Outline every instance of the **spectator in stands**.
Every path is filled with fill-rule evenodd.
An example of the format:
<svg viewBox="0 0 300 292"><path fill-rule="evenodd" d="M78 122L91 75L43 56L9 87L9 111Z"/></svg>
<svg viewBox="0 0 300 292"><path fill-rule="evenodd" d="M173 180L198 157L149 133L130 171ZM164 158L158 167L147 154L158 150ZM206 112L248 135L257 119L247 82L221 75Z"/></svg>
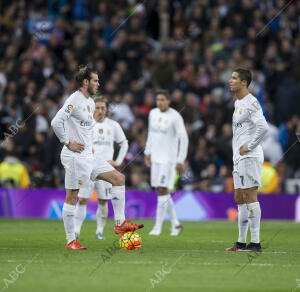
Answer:
<svg viewBox="0 0 300 292"><path fill-rule="evenodd" d="M279 185L279 180L278 175L276 170L272 165L269 158L265 156L265 160L263 164L262 171L261 183L262 185L263 186L259 187L258 191L264 194L275 193L278 191Z"/></svg>
<svg viewBox="0 0 300 292"><path fill-rule="evenodd" d="M0 165L0 182L2 187L25 188L29 187L30 183L30 179L26 168L22 162L17 158L14 148L15 146L13 141L11 138L7 138L4 143L4 149L1 149L2 155L4 154L4 158Z"/></svg>
<svg viewBox="0 0 300 292"><path fill-rule="evenodd" d="M299 147L295 134L300 128L297 124L300 117L300 72L299 61L300 43L299 4L293 0L287 8L284 1L274 0L256 1L171 1L167 0L149 1L135 5L138 1L37 0L25 1L1 1L0 22L0 143L10 133L9 129L20 119L26 120L25 126L19 129L14 139L18 157L27 163L33 183L43 186L63 186L63 170L59 160L60 145L49 128L49 122L67 96L75 90L74 73L80 63L90 64L98 71L100 80L100 92L112 97L112 116L122 124L130 143L130 166L143 165L138 154L143 148L143 139L147 126L147 114L155 102L154 88L168 88L172 97L172 106L183 115L191 143L187 160L194 175L194 187L209 191L213 180L223 181L230 191L228 180L223 179L223 168L230 172L231 166L231 120L233 104L226 82L232 71L238 66L246 67L252 71L254 77L250 89L260 100L266 116L275 127L279 127L279 134L272 133L269 145L277 145L277 151L267 152L271 147L264 148L274 165L280 154L279 140L283 152L292 147L276 167L282 179L298 177L300 172ZM211 169L215 168L213 179L203 176L209 164ZM278 12L282 11L278 17L266 26L267 22ZM6 156L1 149L0 154L0 164ZM123 169L129 175L130 167ZM47 152L45 159L39 160Z"/></svg>

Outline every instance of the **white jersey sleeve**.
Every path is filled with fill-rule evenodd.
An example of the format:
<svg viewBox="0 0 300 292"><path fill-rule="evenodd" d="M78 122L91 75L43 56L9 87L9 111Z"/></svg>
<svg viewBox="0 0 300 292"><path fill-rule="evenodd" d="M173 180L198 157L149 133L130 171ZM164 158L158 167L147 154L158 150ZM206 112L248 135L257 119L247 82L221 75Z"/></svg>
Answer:
<svg viewBox="0 0 300 292"><path fill-rule="evenodd" d="M128 150L128 142L125 135L123 130L118 122L115 122L114 125L115 125L114 136L114 141L119 144L120 148L119 151L117 159L116 157L116 162L120 165L123 161L126 154Z"/></svg>
<svg viewBox="0 0 300 292"><path fill-rule="evenodd" d="M177 161L177 163L181 163L182 164L186 158L188 150L188 137L184 123L183 119L179 113L178 116L178 117L175 122L175 125L178 137L179 147Z"/></svg>
<svg viewBox="0 0 300 292"><path fill-rule="evenodd" d="M266 121L261 108L257 101L254 101L249 107L248 111L249 113L249 118L252 122L252 123L256 125L256 130L252 139L249 143L248 146L248 150L250 151L256 148L262 141L264 137L267 132L269 127Z"/></svg>
<svg viewBox="0 0 300 292"><path fill-rule="evenodd" d="M148 119L148 133L146 143L144 154L146 155L150 155L151 153L151 143L152 135L150 129L151 121L151 117L152 111L150 111Z"/></svg>
<svg viewBox="0 0 300 292"><path fill-rule="evenodd" d="M52 126L54 132L58 138L61 143L67 143L69 140L68 134L66 131L65 122L69 119L73 112L73 111L77 106L77 102L74 96L72 96L66 100L63 106L57 113L51 122L51 126Z"/></svg>
<svg viewBox="0 0 300 292"><path fill-rule="evenodd" d="M233 134L232 144L233 152L233 160L235 164L241 159L249 157L259 157L263 156L263 152L262 148L260 144L264 137L268 129L267 123L263 115L262 110L256 98L251 94L249 94L242 99L235 101L235 110L233 114L232 124ZM248 151L242 155L240 155L239 150L241 146L246 145L244 144L248 145Z"/></svg>
<svg viewBox="0 0 300 292"><path fill-rule="evenodd" d="M84 149L81 153L77 153L70 150L65 146L63 148L62 153L73 156L84 156L92 154L92 133L95 122L93 115L95 108L95 104L92 98L86 98L80 91L76 91L66 100L63 106L57 113L53 120L52 119L51 125L60 142L65 143L71 140L72 141L83 144L84 145Z"/></svg>

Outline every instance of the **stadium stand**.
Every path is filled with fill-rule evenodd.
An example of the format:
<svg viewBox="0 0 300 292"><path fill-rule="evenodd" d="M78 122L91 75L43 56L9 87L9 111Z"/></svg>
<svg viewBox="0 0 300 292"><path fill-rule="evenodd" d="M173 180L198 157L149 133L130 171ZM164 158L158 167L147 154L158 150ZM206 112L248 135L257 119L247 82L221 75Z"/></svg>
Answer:
<svg viewBox="0 0 300 292"><path fill-rule="evenodd" d="M221 0L134 1L58 0L1 0L0 9L0 163L8 156L15 156L26 165L33 187L63 187L63 170L59 158L61 146L50 127L50 121L68 95L75 90L74 74L78 65L87 63L100 73L100 91L111 99L110 115L121 123L129 140L130 147L122 171L127 174L128 186L132 188L149 189L149 175L143 161L143 149L145 145L148 113L155 104L155 90L159 88L169 89L172 97L172 106L181 113L185 121L190 141L188 160L185 164L185 173L178 179L177 187L183 189L195 189L218 192L231 190L232 151L231 146L231 120L233 105L227 83L233 69L239 67L251 68L253 79L250 89L259 101L272 130L266 138L264 150L270 152L269 157L278 174L279 191L285 191L287 181L289 193L300 186L300 146L295 133L300 131L300 1L295 1L276 17L276 12L285 7L286 1L278 0L251 1Z"/></svg>

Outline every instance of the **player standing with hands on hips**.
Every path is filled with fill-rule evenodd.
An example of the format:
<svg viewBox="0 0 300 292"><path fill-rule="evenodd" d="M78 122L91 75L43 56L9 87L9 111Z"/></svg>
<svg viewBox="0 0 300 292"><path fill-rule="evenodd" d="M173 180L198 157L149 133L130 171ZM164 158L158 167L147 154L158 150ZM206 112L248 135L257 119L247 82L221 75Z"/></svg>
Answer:
<svg viewBox="0 0 300 292"><path fill-rule="evenodd" d="M93 117L95 108L95 104L91 96L97 93L99 85L98 73L85 66L80 66L76 76L76 80L78 84L78 90L70 95L63 106L57 113L51 123L53 129L60 142L65 145L61 152L61 161L65 169L65 177L66 199L64 204L62 213L67 240L66 249L71 250L75 250L86 249L75 239L75 207L79 189L88 187L90 180L104 180L112 184L111 190L112 204L114 209L115 225L114 229L116 234L132 231L143 227L143 224L134 224L125 220L125 179L124 175L114 169L112 165L99 156L93 156L92 149L92 140L93 128L96 123Z"/></svg>
<svg viewBox="0 0 300 292"><path fill-rule="evenodd" d="M260 106L256 98L247 90L252 78L250 70L240 69L236 69L232 74L229 84L230 90L236 99L234 106L235 109L232 120L233 138L232 144L233 150L233 175L235 194L235 200L238 206L238 220L239 236L238 240L231 248L227 248L226 251L261 251L260 238L260 226L261 212L260 205L257 198L258 188L261 184L261 176L264 157L262 147L260 144L268 130L268 126ZM250 224L251 239L250 243L246 245L248 226Z"/></svg>
<svg viewBox="0 0 300 292"><path fill-rule="evenodd" d="M103 96L94 98L95 106L94 118L97 122L93 129L92 139L93 143L94 156L99 156L109 162L114 167L120 166L128 150L128 142L122 129L119 123L107 117L108 107L109 109L109 103L107 98ZM75 235L77 239L79 236L82 224L86 216L86 204L96 188L98 199L98 206L96 214L97 223L96 236L100 240L104 239L103 232L108 213L108 207L107 200L111 198L111 184L102 180L94 181L90 181L88 188L80 188L79 195L78 193L79 200L76 207L75 218ZM117 159L113 161L114 151L114 141L120 146Z"/></svg>
<svg viewBox="0 0 300 292"><path fill-rule="evenodd" d="M172 189L174 186L176 170L180 173L183 169L184 160L186 159L188 147L188 136L181 115L174 109L169 107L170 103L170 97L167 91L161 90L157 92L156 102L157 108L152 109L149 114L148 134L145 151L145 163L147 167L151 167L151 186L157 188L158 196L156 215L156 223L149 235L160 235L165 214L167 211L171 221L171 235L176 236L182 231L182 227L176 215L172 198L169 193L169 189Z"/></svg>

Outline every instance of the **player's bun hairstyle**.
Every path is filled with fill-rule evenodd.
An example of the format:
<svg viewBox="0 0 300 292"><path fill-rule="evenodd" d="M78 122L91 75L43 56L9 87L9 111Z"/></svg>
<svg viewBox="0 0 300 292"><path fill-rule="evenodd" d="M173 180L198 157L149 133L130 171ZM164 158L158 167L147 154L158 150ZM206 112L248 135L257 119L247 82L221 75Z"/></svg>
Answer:
<svg viewBox="0 0 300 292"><path fill-rule="evenodd" d="M244 79L247 83L247 87L249 86L252 80L252 76L251 71L250 71L246 69L238 68L239 69L235 69L234 72L237 72L239 75L241 81L244 81Z"/></svg>
<svg viewBox="0 0 300 292"><path fill-rule="evenodd" d="M81 65L78 67L78 71L75 78L77 83L78 87L81 87L83 84L83 80L85 79L90 80L91 78L91 74L93 73L97 74L97 72L86 65Z"/></svg>
<svg viewBox="0 0 300 292"><path fill-rule="evenodd" d="M168 91L163 89L158 90L156 92L156 96L160 95L164 95L169 101L171 98L171 96L170 96Z"/></svg>

